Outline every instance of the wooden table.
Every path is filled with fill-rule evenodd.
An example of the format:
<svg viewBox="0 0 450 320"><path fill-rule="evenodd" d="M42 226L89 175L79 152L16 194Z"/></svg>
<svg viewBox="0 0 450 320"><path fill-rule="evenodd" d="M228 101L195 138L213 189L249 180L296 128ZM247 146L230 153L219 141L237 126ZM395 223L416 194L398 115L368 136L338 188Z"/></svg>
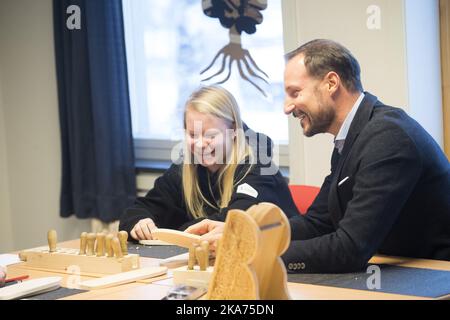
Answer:
<svg viewBox="0 0 450 320"><path fill-rule="evenodd" d="M170 274L154 278L109 288L90 291L66 297L62 300L125 300L129 299L138 300L158 300L164 297L171 286L173 286L173 282ZM405 300L427 299L420 297L385 293L373 291L349 289L317 285L294 283L288 283L288 288L292 299L299 300ZM445 261L379 256L374 256L369 263L378 264L387 264L405 267L425 268L430 269L450 271L450 262ZM26 267L23 263L8 266L8 278L27 274L32 278L55 276L60 276L63 278L62 287L70 287L70 279L73 275L68 274L63 271L59 272L47 270L38 270ZM79 245L79 239L58 244L59 247L70 248L77 248ZM140 257L142 266L154 265L158 259ZM82 275L79 280L85 280L94 278L94 275ZM445 299L450 299L450 294L440 298Z"/></svg>

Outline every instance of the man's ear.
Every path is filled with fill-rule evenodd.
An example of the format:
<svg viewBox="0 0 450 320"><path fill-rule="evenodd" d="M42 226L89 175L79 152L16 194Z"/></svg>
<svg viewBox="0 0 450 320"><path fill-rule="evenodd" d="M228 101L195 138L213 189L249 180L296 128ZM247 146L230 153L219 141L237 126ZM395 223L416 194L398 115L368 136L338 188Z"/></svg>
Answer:
<svg viewBox="0 0 450 320"><path fill-rule="evenodd" d="M334 94L339 88L341 84L341 80L339 76L336 72L332 71L331 71L327 73L324 78L326 86L326 90L328 91L330 95L334 95Z"/></svg>

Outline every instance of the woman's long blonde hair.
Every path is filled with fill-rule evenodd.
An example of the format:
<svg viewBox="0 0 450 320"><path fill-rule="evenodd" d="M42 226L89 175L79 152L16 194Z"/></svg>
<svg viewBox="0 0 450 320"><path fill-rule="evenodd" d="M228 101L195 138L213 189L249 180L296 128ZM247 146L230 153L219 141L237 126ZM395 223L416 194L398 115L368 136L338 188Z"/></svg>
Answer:
<svg viewBox="0 0 450 320"><path fill-rule="evenodd" d="M182 181L184 198L187 208L191 215L195 218L205 217L206 215L204 208L208 205L219 210L228 206L235 186L250 172L253 161L253 153L246 139L238 105L233 95L223 88L218 86L206 86L199 89L192 94L185 105L184 116L184 127L186 130L186 110L191 109L201 113L213 115L218 118L223 119L232 124L235 131L235 136L230 153L226 158L229 159L219 170L218 183L220 195L220 199L219 204L210 203L202 193L200 187L198 179L197 168L198 164L193 161L193 156L187 148L186 142L182 170ZM246 172L235 183L234 178L238 165L248 161L249 165L250 164Z"/></svg>

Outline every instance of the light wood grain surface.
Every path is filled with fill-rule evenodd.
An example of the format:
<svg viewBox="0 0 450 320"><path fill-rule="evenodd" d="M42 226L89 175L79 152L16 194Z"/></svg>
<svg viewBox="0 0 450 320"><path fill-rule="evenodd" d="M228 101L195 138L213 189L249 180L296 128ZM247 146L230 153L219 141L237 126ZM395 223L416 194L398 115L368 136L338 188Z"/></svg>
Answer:
<svg viewBox="0 0 450 320"><path fill-rule="evenodd" d="M62 299L69 300L91 300L89 299L114 300L130 299L139 300L158 300L165 296L170 287L173 285L172 273L170 269L167 274L162 276L146 280L142 280L132 283L104 289L94 290L70 296ZM316 285L293 283L288 283L288 289L292 299L299 300L406 300L426 299L419 297L384 293L372 291L340 288ZM450 262L433 260L405 258L400 257L374 256L369 263L378 264L388 264L406 267L423 268L450 271ZM28 268L22 263L8 266L8 278L24 275L29 275L30 279L35 278L53 276L58 275L63 277L62 286L66 287L72 283L69 277L73 276L62 271L58 272L47 270L40 270ZM58 247L73 248L79 248L79 239L58 244ZM143 266L153 266L157 264L160 259L145 258L141 257L141 262ZM97 278L99 274L79 276L81 281ZM450 295L440 298L450 299Z"/></svg>

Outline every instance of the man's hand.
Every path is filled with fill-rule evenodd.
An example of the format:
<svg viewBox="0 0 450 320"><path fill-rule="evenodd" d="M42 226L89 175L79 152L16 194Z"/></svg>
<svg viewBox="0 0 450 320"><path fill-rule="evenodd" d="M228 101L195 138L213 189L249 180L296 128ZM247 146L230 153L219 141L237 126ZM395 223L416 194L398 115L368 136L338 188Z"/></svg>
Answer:
<svg viewBox="0 0 450 320"><path fill-rule="evenodd" d="M147 218L139 221L133 228L130 233L131 237L135 239L136 240L152 240L153 238L151 232L152 230L157 229L157 227L151 218Z"/></svg>
<svg viewBox="0 0 450 320"><path fill-rule="evenodd" d="M200 235L201 237L201 241L206 240L209 242L211 251L215 252L217 246L217 242L222 236L225 224L224 222L210 220L208 219L204 219L198 223L191 226L186 229L185 232L193 234Z"/></svg>

